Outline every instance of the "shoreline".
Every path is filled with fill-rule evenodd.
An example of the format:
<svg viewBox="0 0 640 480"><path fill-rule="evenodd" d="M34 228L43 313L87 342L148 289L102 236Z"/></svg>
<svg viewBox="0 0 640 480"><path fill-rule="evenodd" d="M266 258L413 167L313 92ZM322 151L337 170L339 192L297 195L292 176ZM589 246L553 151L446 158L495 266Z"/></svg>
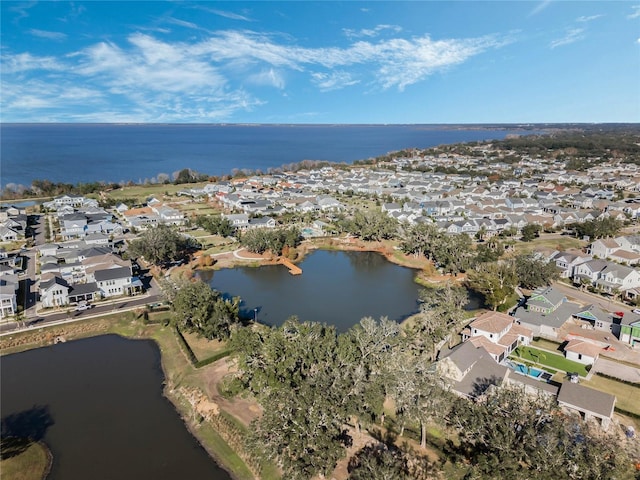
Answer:
<svg viewBox="0 0 640 480"><path fill-rule="evenodd" d="M160 364L164 378L163 395L171 404L187 429L214 462L234 480L242 480L256 477L236 449L232 448L218 430L208 421L206 425L242 464L246 471L237 471L226 457L226 452L222 452L200 431L204 421L198 423L194 418L194 409L178 391L181 381L186 377L196 372L180 348L175 335L171 335L172 340L161 334L164 326L151 324L146 325L131 316L116 316L116 323L111 323L112 314L77 324L63 325L54 327L48 332L44 329L18 334L25 342L7 348L3 346L0 350L0 356L52 345L52 339L62 336L67 340L76 340L110 334L116 334L131 340L153 340L158 348L160 356ZM438 276L433 274L431 262L424 260L416 262L406 256L394 255L393 244L380 242L364 242L346 239L322 238L309 241L297 248L297 256L293 263L298 264L309 254L321 249L341 251L374 252L381 254L390 262L417 271L414 280L423 286L426 280L432 283L439 283ZM275 264L278 257L256 255L256 258L240 258L234 256L222 266L217 265L212 268L234 268L249 264L256 266ZM188 264L171 274L179 274L197 267L197 260L192 264ZM403 319L400 324L406 324L415 314ZM7 343L7 338L1 338L0 346ZM246 476L250 472L252 477Z"/></svg>

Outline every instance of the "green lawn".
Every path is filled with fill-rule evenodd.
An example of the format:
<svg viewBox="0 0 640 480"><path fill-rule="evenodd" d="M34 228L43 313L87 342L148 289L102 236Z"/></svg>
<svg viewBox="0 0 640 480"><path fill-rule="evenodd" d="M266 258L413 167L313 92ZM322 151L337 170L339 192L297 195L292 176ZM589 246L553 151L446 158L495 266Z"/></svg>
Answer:
<svg viewBox="0 0 640 480"><path fill-rule="evenodd" d="M624 410L640 415L640 402L637 400L640 399L640 387L630 385L597 375L593 375L591 380L581 382L586 386L611 394L615 395L617 398L616 406Z"/></svg>
<svg viewBox="0 0 640 480"><path fill-rule="evenodd" d="M516 241L514 245L515 252L519 254L522 253L528 253L543 248L549 248L561 251L572 249L579 249L585 246L586 242L574 237L568 236L559 236L561 237L547 238L538 238L531 242Z"/></svg>
<svg viewBox="0 0 640 480"><path fill-rule="evenodd" d="M549 367L555 370L560 370L568 372L577 372L580 376L585 377L587 374L586 366L580 363L568 360L562 355L553 354L549 352L542 351L532 347L525 347L521 346L516 348L512 354L512 357L525 360L544 367L545 366Z"/></svg>

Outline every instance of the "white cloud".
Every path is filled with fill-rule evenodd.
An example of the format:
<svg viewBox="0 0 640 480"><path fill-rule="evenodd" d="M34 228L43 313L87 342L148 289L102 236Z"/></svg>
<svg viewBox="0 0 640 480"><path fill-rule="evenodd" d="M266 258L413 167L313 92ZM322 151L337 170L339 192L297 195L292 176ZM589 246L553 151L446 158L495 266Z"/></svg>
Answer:
<svg viewBox="0 0 640 480"><path fill-rule="evenodd" d="M265 86L270 86L283 90L285 87L285 81L284 77L281 72L277 71L272 68L261 71L250 75L247 78L248 83L256 85Z"/></svg>
<svg viewBox="0 0 640 480"><path fill-rule="evenodd" d="M54 57L49 56L43 57L34 56L28 53L21 53L23 54L11 55L2 55L2 74L9 74L36 70L55 71L60 71L65 69L65 66Z"/></svg>
<svg viewBox="0 0 640 480"><path fill-rule="evenodd" d="M239 14L232 12L216 9L209 8L201 6L195 8L211 13L215 15L230 19L250 22L252 21L249 17Z"/></svg>
<svg viewBox="0 0 640 480"><path fill-rule="evenodd" d="M640 5L635 5L630 7L634 10L634 12L630 14L625 18L630 19L640 18Z"/></svg>
<svg viewBox="0 0 640 480"><path fill-rule="evenodd" d="M200 30L200 28L197 24L172 17L167 17L163 19L169 23L191 29Z"/></svg>
<svg viewBox="0 0 640 480"><path fill-rule="evenodd" d="M354 85L359 83L359 80L353 79L350 73L343 71L335 71L330 73L312 73L311 76L313 81L321 91L328 91L335 90Z"/></svg>
<svg viewBox="0 0 640 480"><path fill-rule="evenodd" d="M564 36L558 39L552 41L549 46L553 49L562 46L570 44L585 38L584 33L585 30L582 28L569 28L566 32Z"/></svg>
<svg viewBox="0 0 640 480"><path fill-rule="evenodd" d="M581 16L576 19L577 23L578 22L584 23L592 21L596 19L604 17L604 15L600 14L596 15L586 16Z"/></svg>
<svg viewBox="0 0 640 480"><path fill-rule="evenodd" d="M119 110L135 112L131 116L146 121L204 121L223 120L238 110L248 111L265 103L248 89L258 86L276 87L286 96L288 74L296 71L295 80L303 79L323 92L363 83L384 89L395 88L401 91L437 72L465 62L474 56L509 43L508 39L490 36L476 38L434 40L427 36L378 40L361 40L342 47L309 48L295 44L294 38L238 30L216 32L206 36L204 40L173 42L162 40L146 33L135 33L128 36L126 43L103 41L60 57L37 57L28 53L2 56L4 79L16 95L4 95L0 101L5 113L17 117L19 105L32 112L48 108L58 112L58 118L65 118L74 105L91 104L97 112L106 111L110 118L117 118ZM395 27L384 25L377 30L393 31ZM48 110L42 114L54 115Z"/></svg>
<svg viewBox="0 0 640 480"><path fill-rule="evenodd" d="M551 4L551 0L544 0L539 3L530 11L528 16L534 16L538 14L544 10Z"/></svg>
<svg viewBox="0 0 640 480"><path fill-rule="evenodd" d="M36 29L30 29L26 32L37 37L58 41L66 40L67 36L65 33L59 32L47 31Z"/></svg>
<svg viewBox="0 0 640 480"><path fill-rule="evenodd" d="M359 38L368 37L370 38L378 36L381 33L385 31L391 31L395 33L398 33L402 31L402 27L395 25L378 25L372 29L362 29L357 31L352 29L343 29L345 35L349 38Z"/></svg>

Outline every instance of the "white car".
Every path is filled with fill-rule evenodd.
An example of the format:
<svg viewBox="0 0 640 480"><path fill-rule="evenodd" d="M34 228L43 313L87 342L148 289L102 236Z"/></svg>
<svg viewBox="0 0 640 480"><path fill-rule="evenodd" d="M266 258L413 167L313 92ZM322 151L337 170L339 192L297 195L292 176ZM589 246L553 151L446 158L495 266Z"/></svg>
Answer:
<svg viewBox="0 0 640 480"><path fill-rule="evenodd" d="M75 311L82 311L87 310L93 307L94 306L86 303L81 303L76 306Z"/></svg>
<svg viewBox="0 0 640 480"><path fill-rule="evenodd" d="M637 309L633 309L632 312L632 313L636 314L640 314L640 309L636 308Z"/></svg>

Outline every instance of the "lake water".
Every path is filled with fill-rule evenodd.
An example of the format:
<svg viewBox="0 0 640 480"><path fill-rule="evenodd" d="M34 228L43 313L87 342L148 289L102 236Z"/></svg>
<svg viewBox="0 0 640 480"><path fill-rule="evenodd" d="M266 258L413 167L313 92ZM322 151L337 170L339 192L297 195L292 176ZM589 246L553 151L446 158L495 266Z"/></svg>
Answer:
<svg viewBox="0 0 640 480"><path fill-rule="evenodd" d="M280 325L289 317L295 315L302 321L313 321L335 325L339 331L346 331L367 315L377 319L386 315L390 320L401 321L419 310L418 298L421 287L414 282L415 270L393 264L380 254L373 252L359 252L318 250L308 255L299 265L303 271L302 275L292 276L286 267L279 265L257 267L240 267L215 271L199 271L198 276L212 287L227 296L240 296L243 301L241 308L244 315L248 317L256 315L260 322L272 325Z"/></svg>
<svg viewBox="0 0 640 480"><path fill-rule="evenodd" d="M65 343L2 357L0 371L2 375L1 412L3 420L10 414L30 411L40 427L44 424L42 412L54 423L46 429L44 440L53 453L54 461L49 480L92 480L191 479L230 480L230 476L214 462L187 429L172 405L162 394L164 380L157 345L151 341L128 340L113 334Z"/></svg>
<svg viewBox="0 0 640 480"><path fill-rule="evenodd" d="M69 183L101 181L111 182L130 181L139 182L156 177L160 173L170 174L186 167L210 175L230 174L235 168L264 171L304 160L319 160L350 163L407 148L425 148L443 144L504 138L509 133L534 133L511 126L482 128L424 125L174 125L149 124L143 125L89 124L0 124L0 187L10 184L30 185L35 179Z"/></svg>

